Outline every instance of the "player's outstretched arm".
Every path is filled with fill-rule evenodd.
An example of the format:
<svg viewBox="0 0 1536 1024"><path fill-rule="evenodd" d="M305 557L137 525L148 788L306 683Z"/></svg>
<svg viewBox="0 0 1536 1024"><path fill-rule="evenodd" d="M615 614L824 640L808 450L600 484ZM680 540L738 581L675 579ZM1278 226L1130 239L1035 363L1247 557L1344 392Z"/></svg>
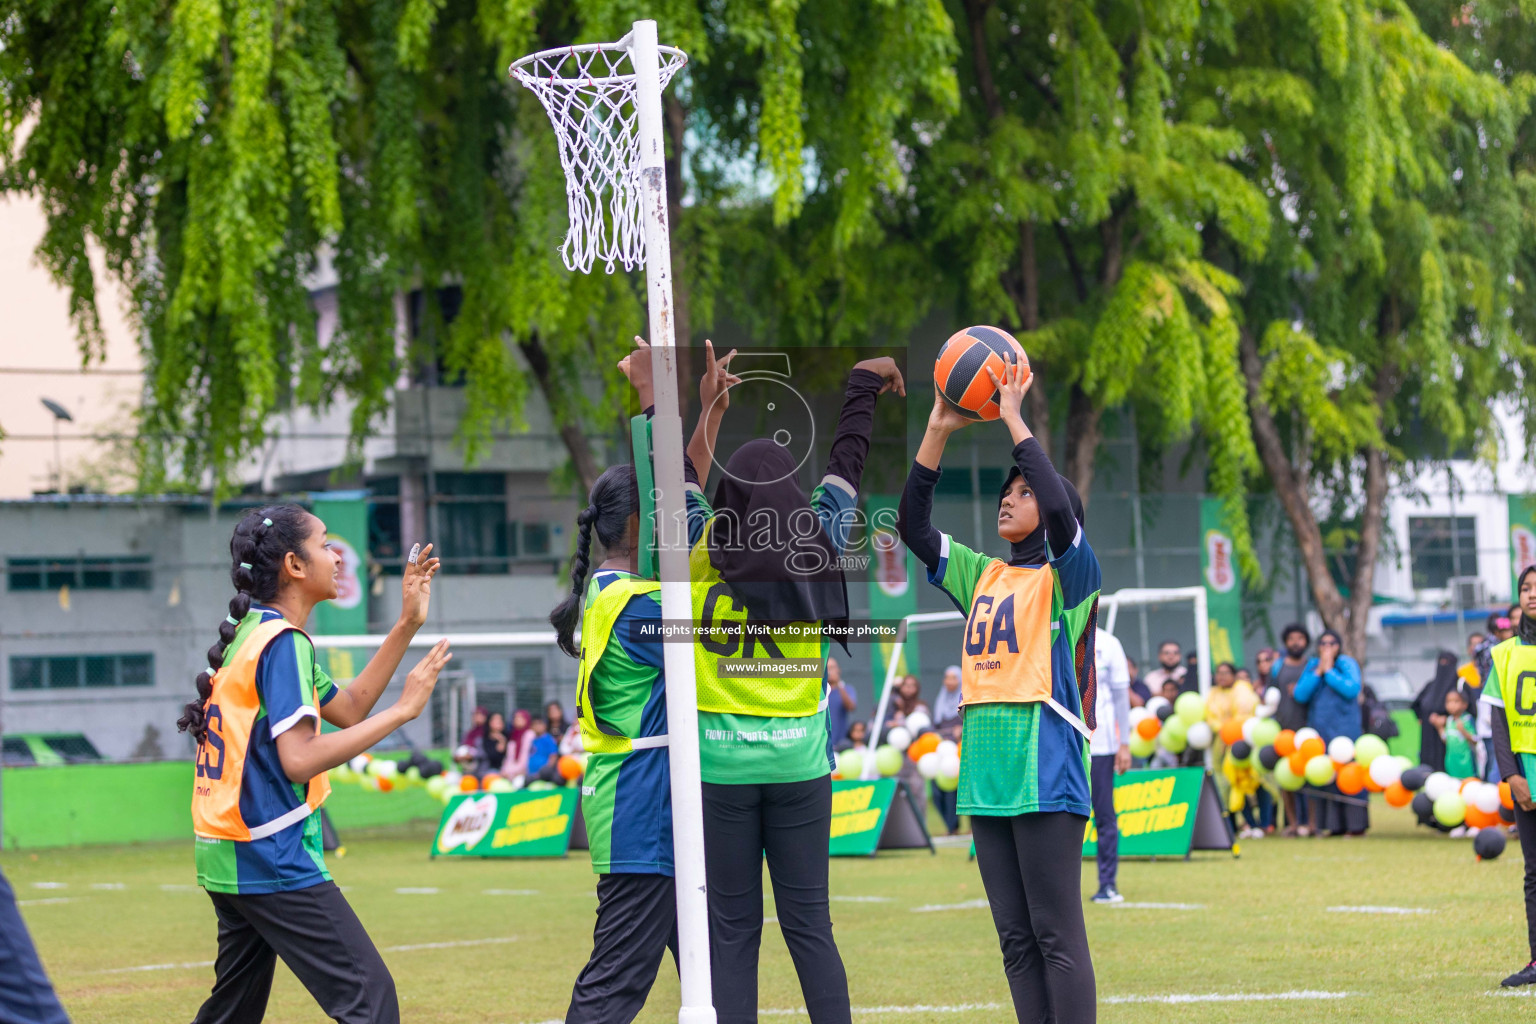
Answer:
<svg viewBox="0 0 1536 1024"><path fill-rule="evenodd" d="M388 685L408 649L410 641L425 622L430 603L431 583L440 568L440 559L431 556L433 545L429 543L423 548L420 544L414 545L406 564L402 581L402 602L400 615L381 646L365 667L347 687L338 690L335 695L321 710L325 721L342 728L352 727L367 718Z"/></svg>

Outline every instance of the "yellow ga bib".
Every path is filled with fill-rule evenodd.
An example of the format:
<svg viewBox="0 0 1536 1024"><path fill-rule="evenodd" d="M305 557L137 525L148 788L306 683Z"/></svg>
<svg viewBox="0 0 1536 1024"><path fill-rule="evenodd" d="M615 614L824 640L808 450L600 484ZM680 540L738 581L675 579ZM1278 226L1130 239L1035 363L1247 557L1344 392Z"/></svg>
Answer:
<svg viewBox="0 0 1536 1024"><path fill-rule="evenodd" d="M1495 646L1491 652L1495 672L1500 683L1500 693L1504 702L1504 712L1508 725L1513 752L1536 754L1536 646L1523 645L1517 636Z"/></svg>

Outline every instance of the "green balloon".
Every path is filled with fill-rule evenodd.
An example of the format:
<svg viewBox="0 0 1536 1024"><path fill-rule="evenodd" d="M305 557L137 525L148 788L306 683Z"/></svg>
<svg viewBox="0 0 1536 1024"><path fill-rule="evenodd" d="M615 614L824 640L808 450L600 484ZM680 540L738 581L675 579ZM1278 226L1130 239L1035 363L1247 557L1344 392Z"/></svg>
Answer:
<svg viewBox="0 0 1536 1024"><path fill-rule="evenodd" d="M1290 767L1288 759L1282 758L1276 763L1274 774L1277 782L1283 790L1292 791L1300 790L1305 784L1305 779L1295 774Z"/></svg>
<svg viewBox="0 0 1536 1024"><path fill-rule="evenodd" d="M1187 729L1173 729L1165 726L1159 735L1158 742L1171 753L1178 754L1184 751L1187 746ZM1175 719L1170 718L1170 726Z"/></svg>
<svg viewBox="0 0 1536 1024"><path fill-rule="evenodd" d="M1155 750L1155 740L1143 738L1139 733L1133 732L1128 745L1130 752L1134 757L1145 758L1152 756Z"/></svg>
<svg viewBox="0 0 1536 1024"><path fill-rule="evenodd" d="M1182 739L1187 740L1190 724L1175 716L1171 716L1163 725L1160 735L1164 736L1175 735Z"/></svg>
<svg viewBox="0 0 1536 1024"><path fill-rule="evenodd" d="M941 791L952 792L958 788L959 780L958 776L952 777L948 777L941 775L934 779L935 784Z"/></svg>
<svg viewBox="0 0 1536 1024"><path fill-rule="evenodd" d="M1365 768L1369 768L1370 764L1378 757L1385 756L1389 753L1387 743L1374 734L1363 734L1355 743L1354 749L1355 761Z"/></svg>
<svg viewBox="0 0 1536 1024"><path fill-rule="evenodd" d="M862 775L864 763L863 756L860 752L849 750L837 755L837 765L844 780L858 780Z"/></svg>
<svg viewBox="0 0 1536 1024"><path fill-rule="evenodd" d="M1262 718L1257 720L1253 728L1252 745L1256 750L1273 744L1282 730L1279 723L1271 718Z"/></svg>
<svg viewBox="0 0 1536 1024"><path fill-rule="evenodd" d="M1325 786L1333 782L1336 775L1335 765L1325 753L1311 758L1305 766L1305 780L1315 786Z"/></svg>
<svg viewBox="0 0 1536 1024"><path fill-rule="evenodd" d="M1187 692L1180 695L1175 702L1174 708L1176 717L1181 720L1187 726L1205 718L1206 707L1204 698L1197 693Z"/></svg>
<svg viewBox="0 0 1536 1024"><path fill-rule="evenodd" d="M902 765L903 753L887 743L879 747L875 754L875 763L880 775L888 777L896 775L900 772Z"/></svg>
<svg viewBox="0 0 1536 1024"><path fill-rule="evenodd" d="M1459 793L1448 793L1443 795L1433 803L1433 813L1436 819L1443 825L1449 827L1456 827L1465 821L1466 805Z"/></svg>

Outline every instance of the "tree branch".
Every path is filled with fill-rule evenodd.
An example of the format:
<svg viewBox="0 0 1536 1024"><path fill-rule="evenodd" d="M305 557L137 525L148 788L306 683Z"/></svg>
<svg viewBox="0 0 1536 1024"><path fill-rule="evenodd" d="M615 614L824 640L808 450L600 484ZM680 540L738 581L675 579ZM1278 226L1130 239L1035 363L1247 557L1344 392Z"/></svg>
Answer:
<svg viewBox="0 0 1536 1024"><path fill-rule="evenodd" d="M518 340L517 344L549 406L551 416L567 449L580 486L580 495L587 495L600 472L590 446L580 424L566 414L566 401L553 380L550 360L538 334L533 332L527 338Z"/></svg>
<svg viewBox="0 0 1536 1024"><path fill-rule="evenodd" d="M1072 278L1077 298L1081 302L1087 302L1089 295L1089 290L1083 268L1076 254L1074 245L1064 225L1058 222L1054 225L1058 240L1063 249Z"/></svg>

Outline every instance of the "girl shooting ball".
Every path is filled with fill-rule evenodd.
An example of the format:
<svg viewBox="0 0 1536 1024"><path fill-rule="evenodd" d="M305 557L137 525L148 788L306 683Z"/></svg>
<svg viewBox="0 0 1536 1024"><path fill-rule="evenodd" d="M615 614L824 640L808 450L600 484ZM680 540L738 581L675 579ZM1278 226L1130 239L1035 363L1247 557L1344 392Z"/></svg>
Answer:
<svg viewBox="0 0 1536 1024"><path fill-rule="evenodd" d="M957 812L971 817L978 863L998 933L1017 1020L1078 1024L1096 1019L1095 983L1080 898L1081 848L1090 809L1088 739L1093 723L1093 627L1101 569L1082 529L1082 506L1071 484L1059 475L1021 417L1020 406L1034 379L1021 358L1006 365L1001 376L987 369L996 390L1000 417L1012 435L1014 464L1000 492L996 529L1011 549L1005 561L969 549L931 526L932 501L948 436L969 422L938 394L902 499L899 522L902 539L927 568L929 581L943 590L967 616L961 662L962 753Z"/></svg>
<svg viewBox="0 0 1536 1024"><path fill-rule="evenodd" d="M199 744L192 806L198 881L210 895L219 922L215 985L194 1024L239 1024L262 1021L279 956L332 1018L343 1024L396 1024L400 1018L393 980L371 940L324 867L319 809L330 790L326 772L370 748L421 714L450 655L444 639L409 674L397 703L368 718L428 612L431 583L440 562L417 544L404 570L400 617L367 667L343 690L316 663L313 643L303 630L316 604L336 598L341 554L328 544L325 523L298 506L277 505L246 513L230 542L235 595L197 683L198 698L187 705L178 726ZM321 718L339 730L321 733Z"/></svg>

